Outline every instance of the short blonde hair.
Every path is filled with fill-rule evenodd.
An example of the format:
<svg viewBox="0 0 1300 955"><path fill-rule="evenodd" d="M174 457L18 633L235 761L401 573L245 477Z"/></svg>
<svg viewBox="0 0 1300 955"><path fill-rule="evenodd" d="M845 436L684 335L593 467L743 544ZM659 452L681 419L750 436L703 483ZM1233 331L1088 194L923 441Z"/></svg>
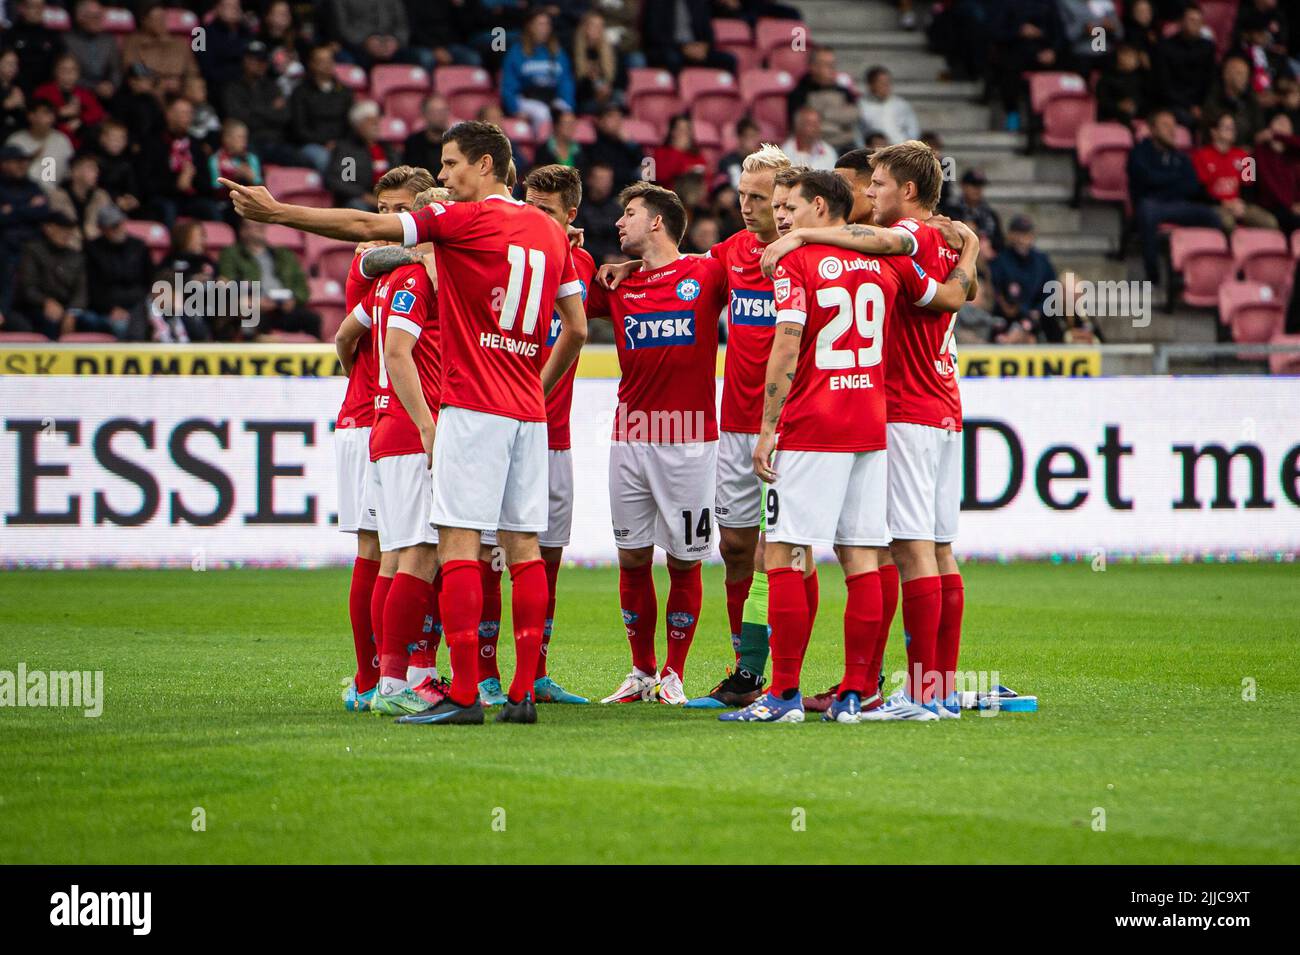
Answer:
<svg viewBox="0 0 1300 955"><path fill-rule="evenodd" d="M446 202L451 201L451 194L449 190L443 187L434 186L423 190L416 195L412 205L412 211L418 210L435 202Z"/></svg>
<svg viewBox="0 0 1300 955"><path fill-rule="evenodd" d="M409 165L399 165L388 170L375 184L375 193L393 190L405 190L417 195L425 190L432 188L437 184L429 170L423 168Z"/></svg>
<svg viewBox="0 0 1300 955"><path fill-rule="evenodd" d="M781 170L791 166L791 161L780 147L771 143L762 143L759 149L745 157L741 167L743 172L751 173L769 170Z"/></svg>

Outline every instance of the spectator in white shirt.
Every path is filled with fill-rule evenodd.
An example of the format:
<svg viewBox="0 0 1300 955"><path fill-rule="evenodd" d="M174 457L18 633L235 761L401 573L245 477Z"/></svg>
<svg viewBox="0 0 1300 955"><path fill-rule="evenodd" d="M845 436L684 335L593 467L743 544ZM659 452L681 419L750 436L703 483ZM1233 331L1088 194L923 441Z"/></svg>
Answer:
<svg viewBox="0 0 1300 955"><path fill-rule="evenodd" d="M795 113L793 125L793 134L783 145L783 149L793 165L805 165L813 169L834 171L837 154L833 147L822 138L822 124L821 117L817 110L809 105L801 108Z"/></svg>
<svg viewBox="0 0 1300 955"><path fill-rule="evenodd" d="M876 66L869 69L866 74L867 93L859 102L864 135L869 136L875 132L883 134L891 144L919 138L920 131L919 122L912 106L902 97L894 95L891 74L885 67Z"/></svg>

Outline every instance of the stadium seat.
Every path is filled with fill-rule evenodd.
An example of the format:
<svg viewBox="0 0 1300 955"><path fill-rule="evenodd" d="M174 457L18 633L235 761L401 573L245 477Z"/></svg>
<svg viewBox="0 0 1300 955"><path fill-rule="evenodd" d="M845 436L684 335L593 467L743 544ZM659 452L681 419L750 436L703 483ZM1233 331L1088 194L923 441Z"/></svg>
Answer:
<svg viewBox="0 0 1300 955"><path fill-rule="evenodd" d="M637 97L643 93L676 94L676 82L672 74L664 69L648 67L635 67L628 70L627 100L630 106L634 107Z"/></svg>
<svg viewBox="0 0 1300 955"><path fill-rule="evenodd" d="M128 234L143 241L149 249L155 263L160 262L170 247L170 235L165 225L159 222L136 220L128 220L125 225Z"/></svg>
<svg viewBox="0 0 1300 955"><path fill-rule="evenodd" d="M304 332L274 331L267 334L266 338L275 342L289 344L316 344L322 340Z"/></svg>
<svg viewBox="0 0 1300 955"><path fill-rule="evenodd" d="M1175 135L1175 147L1182 151L1189 151L1193 148L1194 140L1190 129L1178 124ZM1132 124L1134 142L1140 142L1149 137L1150 133L1146 121L1139 119L1135 119Z"/></svg>
<svg viewBox="0 0 1300 955"><path fill-rule="evenodd" d="M1300 260L1300 229L1299 229L1292 233L1290 245L1293 259Z"/></svg>
<svg viewBox="0 0 1300 955"><path fill-rule="evenodd" d="M714 18L712 22L715 46L738 45L752 45L754 41L753 33L748 23L744 20L731 18Z"/></svg>
<svg viewBox="0 0 1300 955"><path fill-rule="evenodd" d="M281 201L291 204L306 206L316 208L332 208L335 204L332 194L329 190L322 188L292 191L288 191L275 197Z"/></svg>
<svg viewBox="0 0 1300 955"><path fill-rule="evenodd" d="M749 70L740 76L741 95L750 116L759 126L762 136L766 139L784 140L788 131L788 97L797 83L796 77L790 71L775 69Z"/></svg>
<svg viewBox="0 0 1300 955"><path fill-rule="evenodd" d="M495 91L463 90L446 96L451 116L457 120L471 120L476 119L481 109L486 105L498 102L499 98Z"/></svg>
<svg viewBox="0 0 1300 955"><path fill-rule="evenodd" d="M64 32L70 30L71 24L71 19L67 10L53 5L46 5L42 11L42 25L47 29L58 32Z"/></svg>
<svg viewBox="0 0 1300 955"><path fill-rule="evenodd" d="M766 55L779 48L789 49L797 45L806 49L811 43L807 28L803 21L797 20L766 17L759 17L755 25L755 45L762 54Z"/></svg>
<svg viewBox="0 0 1300 955"><path fill-rule="evenodd" d="M717 124L733 121L741 115L743 110L739 89L735 77L725 71L698 67L690 67L683 70L679 77L679 93L683 102L694 118Z"/></svg>
<svg viewBox="0 0 1300 955"><path fill-rule="evenodd" d="M1233 341L1254 344L1267 342L1284 329L1284 303L1268 286L1254 282L1226 281L1218 290L1218 302L1220 323L1230 327Z"/></svg>
<svg viewBox="0 0 1300 955"><path fill-rule="evenodd" d="M215 258L222 250L236 243L235 230L225 222L211 221L204 221L201 225L204 235L209 255Z"/></svg>
<svg viewBox="0 0 1300 955"><path fill-rule="evenodd" d="M263 169L266 188L277 197L283 192L295 192L307 190L318 190L324 187L319 174L313 168L290 166L268 165Z"/></svg>
<svg viewBox="0 0 1300 955"><path fill-rule="evenodd" d="M1130 202L1127 177L1127 157L1133 146L1132 133L1120 123L1106 122L1102 123L1086 123L1080 126L1077 137L1076 155L1079 166L1087 171L1088 177L1087 195L1098 201L1123 203L1127 213Z"/></svg>
<svg viewBox="0 0 1300 955"><path fill-rule="evenodd" d="M665 70L656 68L633 68L628 71L628 88L627 99L631 116L650 123L658 130L657 138L662 139L672 118L686 111L686 106L678 95L677 84L672 74Z"/></svg>
<svg viewBox="0 0 1300 955"><path fill-rule="evenodd" d="M466 91L491 91L493 87L491 74L480 66L448 65L435 68L433 76L433 89L445 96Z"/></svg>
<svg viewBox="0 0 1300 955"><path fill-rule="evenodd" d="M588 145L594 142L596 138L596 128L595 124L591 118L586 116L576 117L574 137L575 141L582 145Z"/></svg>
<svg viewBox="0 0 1300 955"><path fill-rule="evenodd" d="M1216 49L1216 57L1221 58L1227 52L1235 33L1235 23L1240 0L1201 0L1200 5L1206 27L1213 33Z"/></svg>
<svg viewBox="0 0 1300 955"><path fill-rule="evenodd" d="M380 103L390 93L400 91L413 91L427 94L431 88L431 80L428 73L422 67L411 65L382 64L374 66L370 74L369 89L369 97Z"/></svg>
<svg viewBox="0 0 1300 955"><path fill-rule="evenodd" d="M114 343L119 340L114 335L102 332L71 332L59 336L58 342L63 343L99 344Z"/></svg>
<svg viewBox="0 0 1300 955"><path fill-rule="evenodd" d="M662 140L663 136L652 123L636 118L630 118L624 121L623 128L625 137L629 140L643 146L656 145Z"/></svg>
<svg viewBox="0 0 1300 955"><path fill-rule="evenodd" d="M808 52L804 50L795 50L788 47L779 47L766 54L766 68L770 70L783 70L790 73L795 78L796 82L808 72Z"/></svg>
<svg viewBox="0 0 1300 955"><path fill-rule="evenodd" d="M44 335L33 332L26 332L6 331L0 330L0 343L9 343L13 344L22 343L44 343L48 344L50 340Z"/></svg>
<svg viewBox="0 0 1300 955"><path fill-rule="evenodd" d="M306 233L305 238L305 245L303 253L303 266L312 275L335 278L340 280L345 277L357 244ZM334 258L327 263L322 262L326 257L334 253ZM339 261L342 257L341 253L346 253L346 258L339 268Z"/></svg>
<svg viewBox="0 0 1300 955"><path fill-rule="evenodd" d="M399 116L382 115L379 122L378 141L385 144L403 143L409 134L409 130L407 122Z"/></svg>
<svg viewBox="0 0 1300 955"><path fill-rule="evenodd" d="M306 241L306 234L296 229L276 224L270 224L267 228L266 237L268 245L275 247L283 247L301 256L305 249Z"/></svg>
<svg viewBox="0 0 1300 955"><path fill-rule="evenodd" d="M532 124L526 119L519 117L507 117L502 120L501 128L513 144L525 146L533 146L538 142L538 138L534 131Z"/></svg>
<svg viewBox="0 0 1300 955"><path fill-rule="evenodd" d="M313 277L308 279L309 287L309 297L306 306L319 314L322 320L321 337L323 341L332 341L346 314L346 304L343 283L337 279L328 277L323 278Z"/></svg>
<svg viewBox="0 0 1300 955"><path fill-rule="evenodd" d="M168 33L174 35L190 35L193 29L199 26L200 21L196 13L188 9L173 7L165 8L165 20Z"/></svg>
<svg viewBox="0 0 1300 955"><path fill-rule="evenodd" d="M1300 351L1290 353L1273 353L1269 355L1269 370L1274 375L1285 375L1300 376ZM1269 344L1274 345L1285 345L1300 346L1300 335L1277 334L1270 339Z"/></svg>
<svg viewBox="0 0 1300 955"><path fill-rule="evenodd" d="M1031 74L1029 80L1031 111L1040 117L1041 127L1040 142L1050 149L1075 149L1079 126L1094 122L1096 117L1096 99L1090 94L1084 77L1072 73L1047 72Z"/></svg>
<svg viewBox="0 0 1300 955"><path fill-rule="evenodd" d="M1284 297L1292 283L1295 267L1285 236L1279 231L1271 229L1238 227L1232 233L1230 243L1234 264L1234 270L1240 272L1245 280L1262 283L1270 287L1277 296Z"/></svg>
<svg viewBox="0 0 1300 955"><path fill-rule="evenodd" d="M1169 235L1171 264L1174 272L1183 276L1183 300L1192 307L1213 307L1219 300L1219 289L1224 282L1230 280L1233 270L1232 259L1223 233L1217 229L1193 227L1173 227Z"/></svg>
<svg viewBox="0 0 1300 955"><path fill-rule="evenodd" d="M401 118L411 130L423 125L422 110L425 98L429 95L427 91L407 90L398 90L387 93L382 101L382 110L384 114Z"/></svg>
<svg viewBox="0 0 1300 955"><path fill-rule="evenodd" d="M336 63L334 70L335 77L338 82L355 93L364 93L368 88L368 79L365 71L360 65L345 63Z"/></svg>
<svg viewBox="0 0 1300 955"><path fill-rule="evenodd" d="M104 7L104 31L111 34L124 34L136 32L136 24L134 15L129 9L118 7Z"/></svg>
<svg viewBox="0 0 1300 955"><path fill-rule="evenodd" d="M638 99L632 115L636 118L653 126L656 131L656 139L661 140L665 137L672 119L687 111L683 103L675 94L664 94L644 93Z"/></svg>

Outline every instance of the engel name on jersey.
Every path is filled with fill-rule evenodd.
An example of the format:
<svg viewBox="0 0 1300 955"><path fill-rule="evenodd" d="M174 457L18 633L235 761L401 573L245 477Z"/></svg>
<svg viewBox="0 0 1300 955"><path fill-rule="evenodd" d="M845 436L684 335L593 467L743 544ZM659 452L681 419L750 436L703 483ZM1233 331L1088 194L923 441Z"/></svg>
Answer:
<svg viewBox="0 0 1300 955"><path fill-rule="evenodd" d="M634 272L612 293L595 284L589 291L588 314L594 317L609 317L613 323L621 374L613 432L613 440L658 443L685 443L717 440L716 399L717 320L726 302L727 283L721 264L715 259L684 256L656 270Z"/></svg>
<svg viewBox="0 0 1300 955"><path fill-rule="evenodd" d="M574 385L578 363L576 360L546 398L546 410L548 429L548 450L567 450L571 448L570 419ZM570 251L581 288L582 297L585 302L596 272L596 265L590 254L580 247ZM548 358L561 330L561 322L558 312L553 312L543 352L543 365Z"/></svg>
<svg viewBox="0 0 1300 955"><path fill-rule="evenodd" d="M374 419L375 372L374 355L370 332L366 331L358 341L345 395L336 420L336 429L372 426ZM360 271L360 256L354 256L345 281L345 301L348 314L355 314L368 326L371 321L372 293L374 282Z"/></svg>
<svg viewBox="0 0 1300 955"><path fill-rule="evenodd" d="M540 379L544 348L556 300L580 292L567 237L555 222L535 208L502 195L493 195L480 202L432 203L414 213L401 213L406 246L428 241L436 243L439 269L443 375L442 398L444 404L527 421L547 421L546 407Z"/></svg>
<svg viewBox="0 0 1300 955"><path fill-rule="evenodd" d="M889 422L920 424L947 430L961 430L962 421L955 334L956 313L934 313L900 301L887 342L887 413ZM912 218L904 218L893 227L906 230L917 240L913 259L939 282L944 282L961 257L944 240L938 229Z"/></svg>
<svg viewBox="0 0 1300 955"><path fill-rule="evenodd" d="M424 399L435 420L438 414L442 373L440 357L440 329L438 303L426 269L421 263L398 268L376 280L373 292L373 321L371 330L377 371L375 404L375 420L370 437L370 455L372 461L388 456L423 453L423 446L418 429L393 387L383 351L385 343L394 335L411 335L416 339L412 355Z"/></svg>
<svg viewBox="0 0 1300 955"><path fill-rule="evenodd" d="M897 324L889 317L896 302L929 303L938 286L916 263L902 258L870 257L822 244L801 247L782 259L773 277L778 324L788 322L803 326L795 375L779 421L777 447L787 450L854 452L878 450L886 447L886 427L884 347Z"/></svg>
<svg viewBox="0 0 1300 955"><path fill-rule="evenodd" d="M744 229L711 248L710 256L722 263L729 287L727 311L728 337L725 357L720 427L725 432L756 433L760 431L766 368L774 332L776 311L772 293L772 282L761 273L760 261L767 244Z"/></svg>

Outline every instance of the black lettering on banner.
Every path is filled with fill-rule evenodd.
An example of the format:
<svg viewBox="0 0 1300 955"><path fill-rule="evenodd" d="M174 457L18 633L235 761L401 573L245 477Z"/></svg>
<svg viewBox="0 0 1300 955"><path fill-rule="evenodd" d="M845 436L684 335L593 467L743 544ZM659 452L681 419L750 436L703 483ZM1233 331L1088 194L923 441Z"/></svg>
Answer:
<svg viewBox="0 0 1300 955"><path fill-rule="evenodd" d="M1282 490L1289 502L1300 508L1300 444L1290 449L1283 460L1280 475L1280 481Z"/></svg>
<svg viewBox="0 0 1300 955"><path fill-rule="evenodd" d="M1202 505L1196 493L1197 464L1204 457L1210 457L1215 465L1215 496L1210 504L1211 509L1235 509L1237 505L1231 491L1232 460L1241 455L1248 462L1250 475L1250 496L1243 502L1246 509L1270 509L1275 504L1264 496L1264 458L1262 450L1255 444L1239 444L1231 453L1220 444L1210 444L1198 449L1193 445L1174 445L1171 450L1182 457L1182 497L1173 503L1173 509L1200 509Z"/></svg>
<svg viewBox="0 0 1300 955"><path fill-rule="evenodd" d="M1108 506L1115 510L1131 510L1134 505L1132 499L1124 499L1121 492L1120 457L1133 454L1133 446L1123 444L1120 439L1120 427L1116 425L1106 425L1104 431L1104 442L1096 449L1104 461L1105 493Z"/></svg>
<svg viewBox="0 0 1300 955"><path fill-rule="evenodd" d="M1016 432L1004 422L982 419L967 419L963 423L963 494L961 509L975 511L1000 509L1011 503L1019 492L1024 476L1024 453ZM978 455L979 433L983 430L991 431L1001 436L1007 445L1010 461L1006 486L998 496L989 500L980 499L978 483Z"/></svg>
<svg viewBox="0 0 1300 955"><path fill-rule="evenodd" d="M306 447L314 447L315 421L248 421L243 427L257 436L257 486L256 511L244 515L245 523L254 525L271 524L314 524L316 520L316 495L307 495L305 509L299 512L278 512L274 510L274 481L276 477L302 477L306 471L303 465L276 464L274 458L274 439L276 434L301 434Z"/></svg>
<svg viewBox="0 0 1300 955"><path fill-rule="evenodd" d="M212 486L216 492L217 502L213 510L206 514L195 512L186 507L177 491L170 492L170 524L185 522L197 526L214 526L225 521L233 509L235 498L234 487L228 475L218 467L191 454L187 445L189 436L201 432L216 436L220 449L228 450L230 445L228 420L217 423L202 419L189 419L180 423L173 432L169 441L169 452L177 467Z"/></svg>
<svg viewBox="0 0 1300 955"><path fill-rule="evenodd" d="M17 510L5 518L8 525L78 525L80 521L80 495L68 494L66 511L38 511L38 480L42 477L68 477L70 469L68 464L43 464L38 461L38 445L43 434L48 433L49 422L38 419L13 419L6 422L6 430L16 433L18 446L17 465L15 476L17 481ZM78 446L80 439L80 421L73 419L60 419L52 422L53 432L68 435L68 447Z"/></svg>
<svg viewBox="0 0 1300 955"><path fill-rule="evenodd" d="M1072 480L1087 479L1089 475L1087 462L1082 454L1075 448L1067 445L1057 445L1047 449L1040 458L1036 469L1035 482L1038 494L1043 503L1055 510L1073 510L1082 505L1089 495L1087 490L1079 490L1067 501L1059 501L1052 495L1051 484L1053 480ZM1053 469L1053 460L1059 456L1069 457L1072 468L1068 471L1058 471Z"/></svg>
<svg viewBox="0 0 1300 955"><path fill-rule="evenodd" d="M135 485L139 490L141 497L140 506L133 512L118 511L109 504L107 496L100 490L95 490L93 522L97 525L107 522L115 525L131 527L142 525L153 519L159 506L160 492L156 479L146 468L117 454L112 447L113 438L119 433L130 432L140 436L147 450L153 450L155 445L155 423L151 421L143 422L126 418L116 418L104 422L96 432L93 445L96 461L107 471Z"/></svg>

